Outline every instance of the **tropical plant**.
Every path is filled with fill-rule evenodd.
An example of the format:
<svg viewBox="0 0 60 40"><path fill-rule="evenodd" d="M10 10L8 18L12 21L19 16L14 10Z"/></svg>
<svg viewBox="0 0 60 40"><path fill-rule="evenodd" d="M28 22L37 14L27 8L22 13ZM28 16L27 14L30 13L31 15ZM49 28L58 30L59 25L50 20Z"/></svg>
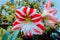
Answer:
<svg viewBox="0 0 60 40"><path fill-rule="evenodd" d="M49 4L45 4L46 2L45 0L16 0L15 4L14 2L9 2L8 1L7 2L1 5L1 8L0 8L0 15L1 17L0 17L0 21L1 23L6 24L8 23L8 27L7 30L4 30L4 29L0 28L0 34L3 34L3 35L0 36L0 38L1 40L23 40L24 39L24 35L23 32L21 32L21 30L15 30L15 31L10 30L12 29L12 26L9 23L11 23L12 25L13 21L15 20L15 14L14 13L15 13L15 9L19 9L24 6L26 7L34 8L34 9L37 9L37 13L40 13L41 14L43 13L43 16L46 16L44 15L45 12L43 13L43 10L45 10L43 8L45 8L43 6L45 4L45 7L48 10L46 7L47 5L49 5L50 7L54 7L54 4L53 3L51 3L51 6ZM52 25L56 27L55 29L51 29L48 21L48 25L46 25L46 23L45 23L45 19L47 20L46 18L48 17L44 17L42 18L42 21L44 23L44 26L45 26L45 30L44 30L44 33L42 35L34 35L33 38L32 38L33 40L38 40L40 38L41 40L44 40L44 38L43 37L46 37L46 39L48 38L46 36L48 36L49 38L50 34L53 32L53 30L59 33L58 31L55 30L55 29L58 29L60 27L60 23L57 24L55 25ZM5 33L3 34L3 32ZM50 10L49 11L50 12ZM53 11L55 11L53 10ZM1 26L1 27L3 27ZM11 0L12 1L12 0ZM56 13L56 12L55 12ZM49 15L50 16L50 15ZM50 18L50 17L49 17ZM53 18L53 17L52 18ZM54 17L55 18L55 17ZM6 26L7 27L7 26ZM3 31L3 32L2 32ZM47 35L48 34L48 35ZM43 38L43 39L42 38Z"/></svg>

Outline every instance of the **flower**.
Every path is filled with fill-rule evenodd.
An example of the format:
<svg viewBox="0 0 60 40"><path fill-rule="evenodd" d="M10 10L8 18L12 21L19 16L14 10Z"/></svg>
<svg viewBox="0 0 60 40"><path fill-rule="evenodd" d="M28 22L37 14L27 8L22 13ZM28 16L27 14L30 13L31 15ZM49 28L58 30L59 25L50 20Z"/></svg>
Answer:
<svg viewBox="0 0 60 40"><path fill-rule="evenodd" d="M23 6L25 7L23 7L20 9L16 9L15 15L16 19L14 23L13 24L12 30L16 30L21 29L22 32L23 30L24 35L27 36L32 36L33 34L37 34L41 35L42 34L44 30L44 26L41 22L42 18L41 14L38 14L36 11L36 9L30 8Z"/></svg>
<svg viewBox="0 0 60 40"><path fill-rule="evenodd" d="M44 10L42 15L44 18L45 23L51 27L51 28L55 28L54 25L59 22L57 21L59 20L55 17L56 11L57 13L56 9L52 8L51 5L51 0L49 0L45 3L44 8Z"/></svg>

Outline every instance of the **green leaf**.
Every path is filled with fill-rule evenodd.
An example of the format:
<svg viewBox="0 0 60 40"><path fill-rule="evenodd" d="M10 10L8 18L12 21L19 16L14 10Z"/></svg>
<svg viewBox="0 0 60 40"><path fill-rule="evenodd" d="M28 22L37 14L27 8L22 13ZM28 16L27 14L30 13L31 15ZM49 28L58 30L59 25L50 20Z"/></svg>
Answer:
<svg viewBox="0 0 60 40"><path fill-rule="evenodd" d="M8 37L9 31L6 31L2 37L2 40L8 40Z"/></svg>
<svg viewBox="0 0 60 40"><path fill-rule="evenodd" d="M54 7L54 3L51 3L51 7Z"/></svg>
<svg viewBox="0 0 60 40"><path fill-rule="evenodd" d="M10 37L9 40L16 40L17 36L18 36L19 30L17 30L13 32Z"/></svg>

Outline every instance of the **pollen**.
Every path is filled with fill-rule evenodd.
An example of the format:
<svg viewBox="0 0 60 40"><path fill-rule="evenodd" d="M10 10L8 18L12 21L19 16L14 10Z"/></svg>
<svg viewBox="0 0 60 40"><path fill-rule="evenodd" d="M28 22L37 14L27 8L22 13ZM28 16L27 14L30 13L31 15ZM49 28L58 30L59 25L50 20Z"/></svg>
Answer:
<svg viewBox="0 0 60 40"><path fill-rule="evenodd" d="M28 18L25 18L26 23L27 22L31 22L31 18L30 17L26 17Z"/></svg>

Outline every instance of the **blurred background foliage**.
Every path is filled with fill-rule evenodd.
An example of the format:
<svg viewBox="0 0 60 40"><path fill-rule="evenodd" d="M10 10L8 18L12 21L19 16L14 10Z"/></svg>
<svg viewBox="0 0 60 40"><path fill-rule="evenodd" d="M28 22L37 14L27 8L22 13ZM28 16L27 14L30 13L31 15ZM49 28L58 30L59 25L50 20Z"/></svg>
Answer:
<svg viewBox="0 0 60 40"><path fill-rule="evenodd" d="M6 3L2 4L0 7L0 40L1 40L1 38L6 30L5 29L7 26L7 29L10 33L10 35L13 31L11 29L12 26L11 26L13 22L15 19L15 14L14 16L15 10L15 9L19 9L20 7L25 6L37 9L38 14L39 13L42 13L44 2L45 4L46 0L16 0L15 4L14 1L15 0L11 0L8 2L7 0ZM46 29L45 27L45 31L43 32L47 34L49 30L50 32L52 29L48 26L45 25ZM22 39L21 36L22 38L22 33L20 32L18 35L17 40L22 40ZM60 23L59 23L55 25L56 29L60 27ZM52 2L51 7L54 7L54 3L53 4ZM3 28L4 26L4 30ZM5 26L6 26L6 27L5 28ZM19 35L20 35L20 36L19 37Z"/></svg>

